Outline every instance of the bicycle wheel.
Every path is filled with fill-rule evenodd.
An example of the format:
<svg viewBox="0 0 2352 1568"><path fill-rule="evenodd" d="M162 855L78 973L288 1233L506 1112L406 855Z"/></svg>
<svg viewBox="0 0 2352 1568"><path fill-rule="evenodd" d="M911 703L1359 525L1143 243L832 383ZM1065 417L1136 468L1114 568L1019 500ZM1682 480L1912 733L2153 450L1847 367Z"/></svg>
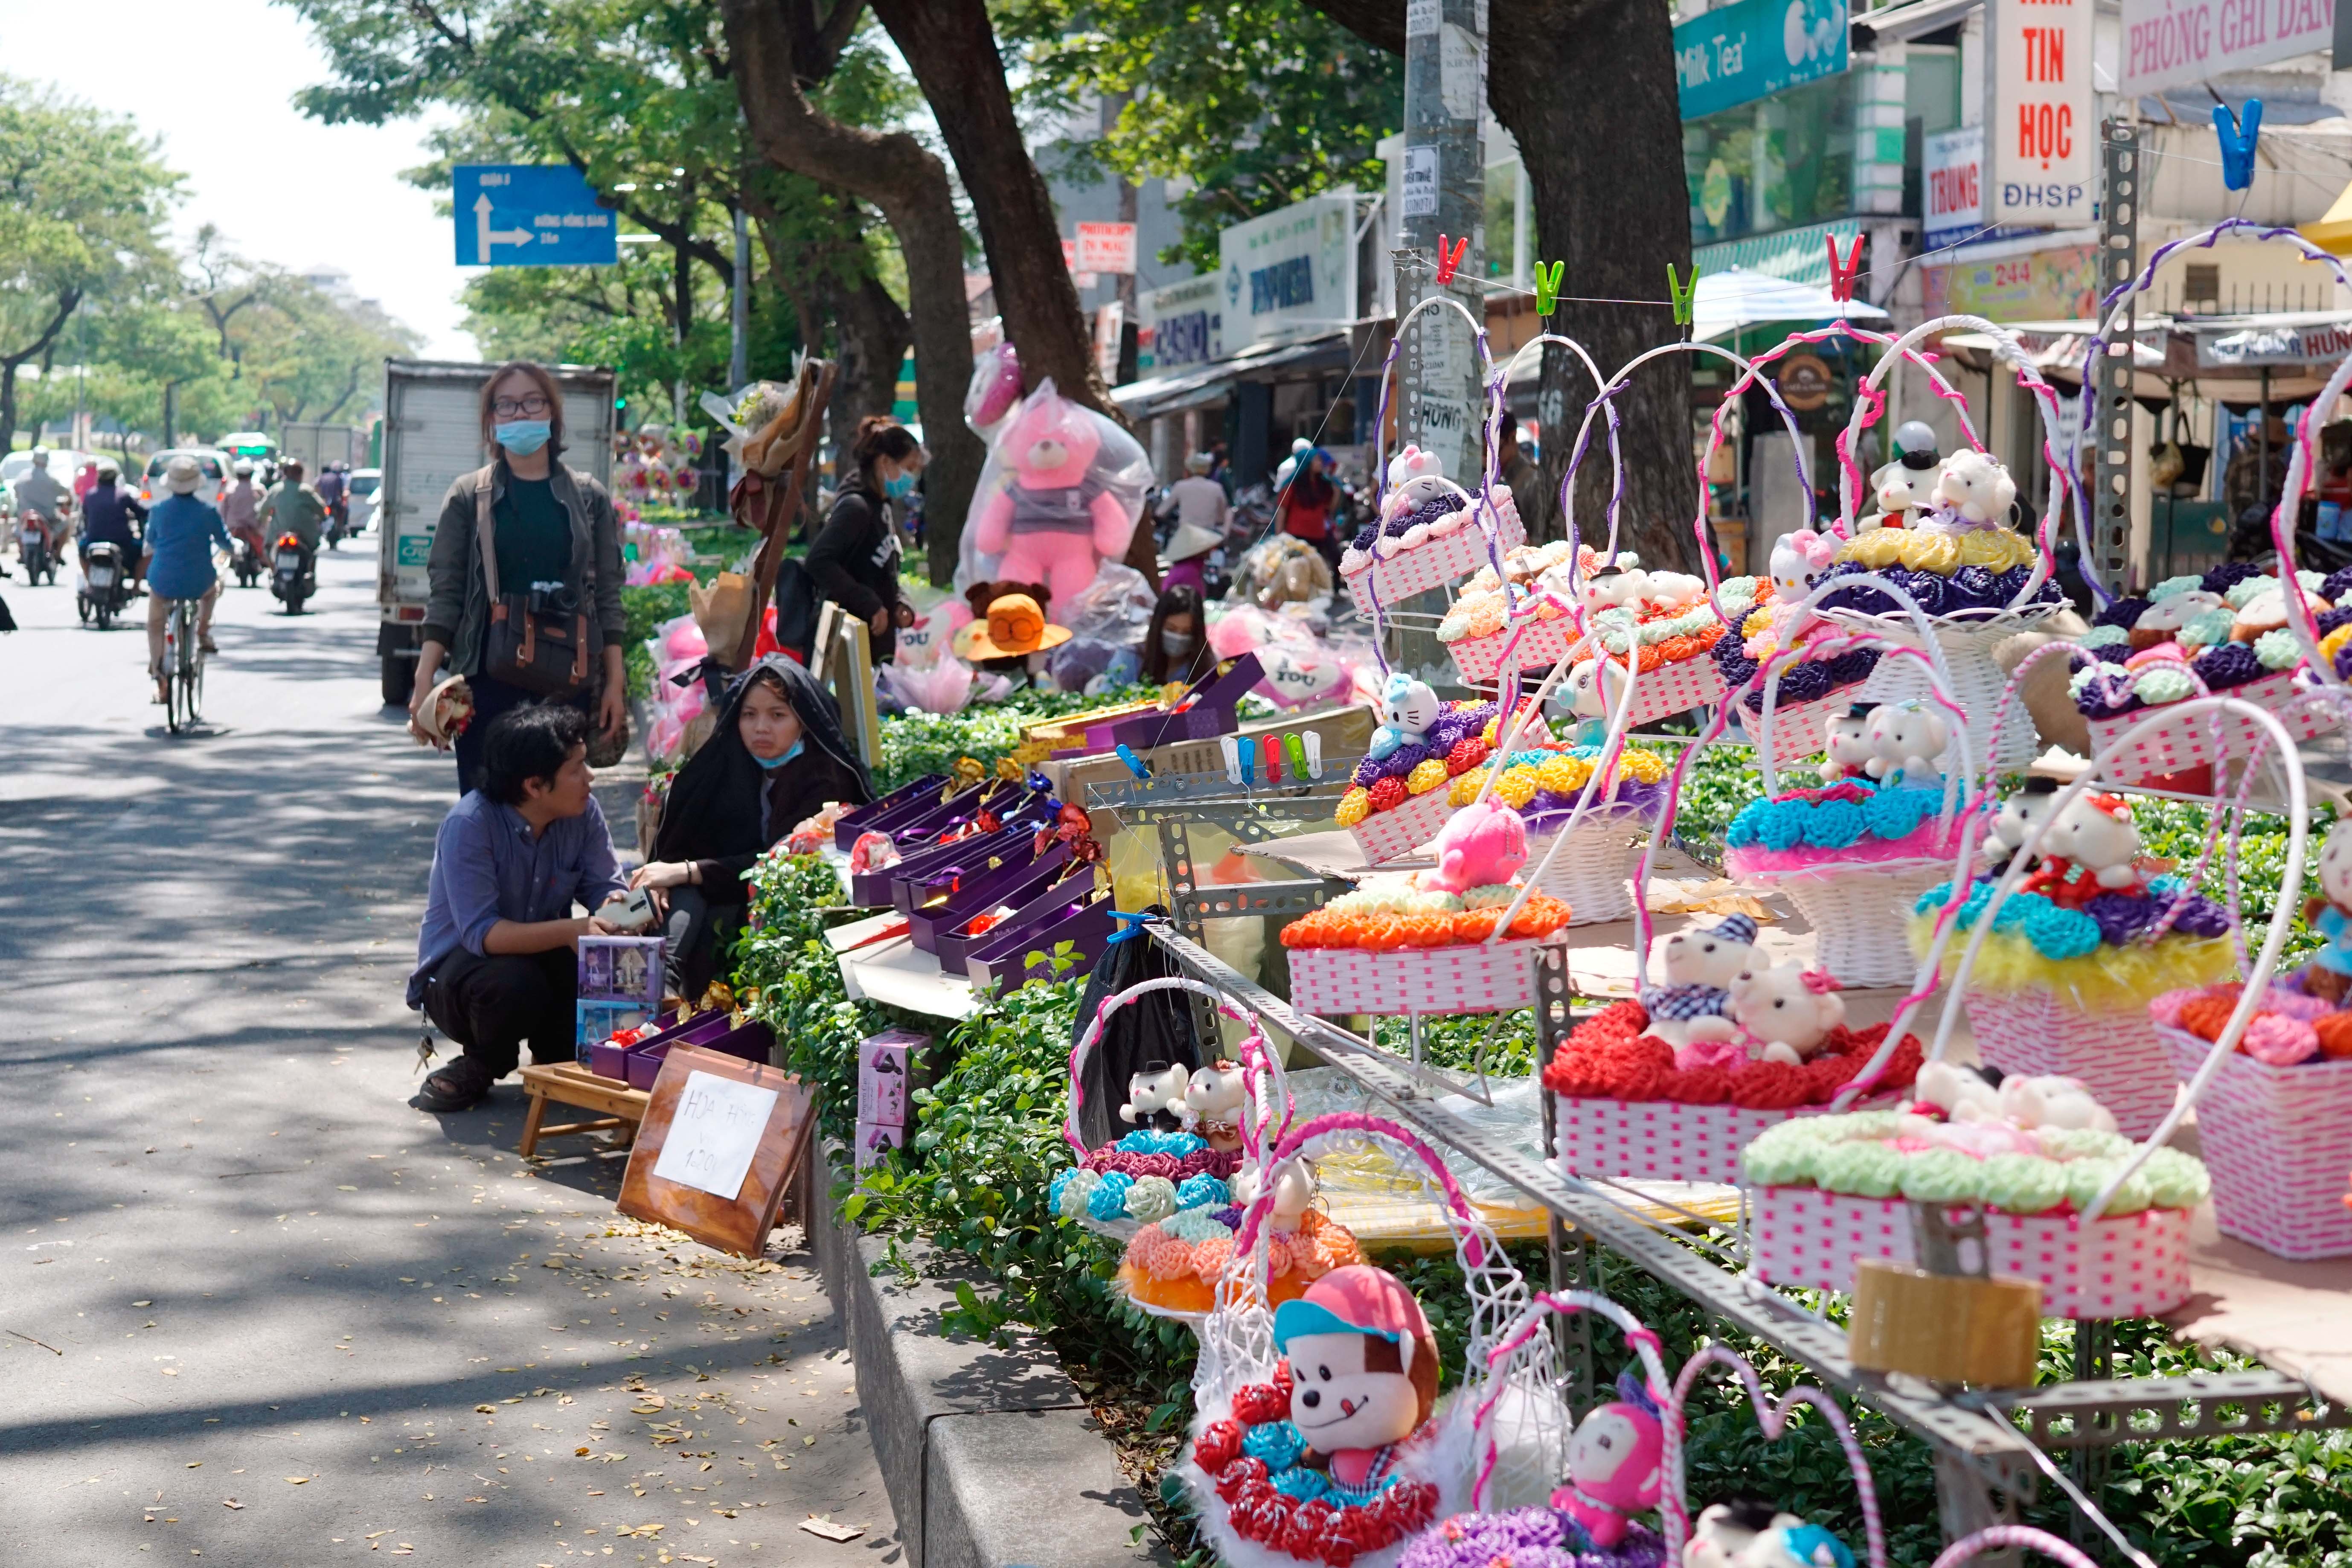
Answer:
<svg viewBox="0 0 2352 1568"><path fill-rule="evenodd" d="M198 721L201 712L205 656L196 632L194 613L184 600L180 614L183 618L180 640L180 666L177 683L182 692L182 706L186 724L192 726Z"/></svg>
<svg viewBox="0 0 2352 1568"><path fill-rule="evenodd" d="M184 710L184 695L179 675L182 647L186 629L180 608L175 605L166 616L163 654L161 671L166 694L167 729L175 737L193 721Z"/></svg>

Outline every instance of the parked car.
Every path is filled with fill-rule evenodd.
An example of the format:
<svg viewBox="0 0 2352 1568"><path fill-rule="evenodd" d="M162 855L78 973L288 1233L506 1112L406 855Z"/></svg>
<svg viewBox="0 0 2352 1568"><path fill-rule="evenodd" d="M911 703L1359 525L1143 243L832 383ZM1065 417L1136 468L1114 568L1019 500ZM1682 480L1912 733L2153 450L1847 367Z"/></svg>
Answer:
<svg viewBox="0 0 2352 1568"><path fill-rule="evenodd" d="M139 489L141 503L151 507L167 494L162 479L166 466L172 458L184 455L195 458L203 477L195 495L205 502L216 505L226 478L229 460L225 453L214 447L182 447L158 451L151 457L143 471Z"/></svg>
<svg viewBox="0 0 2352 1568"><path fill-rule="evenodd" d="M373 519L382 481L382 471L378 468L356 468L350 473L348 489L351 531L355 534L364 532Z"/></svg>

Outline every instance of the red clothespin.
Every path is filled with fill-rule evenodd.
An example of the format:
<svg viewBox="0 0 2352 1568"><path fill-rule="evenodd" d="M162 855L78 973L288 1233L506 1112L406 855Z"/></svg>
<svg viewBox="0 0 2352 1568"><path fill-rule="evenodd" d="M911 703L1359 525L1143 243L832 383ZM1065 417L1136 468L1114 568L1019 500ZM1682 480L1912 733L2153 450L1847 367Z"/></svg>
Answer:
<svg viewBox="0 0 2352 1568"><path fill-rule="evenodd" d="M1449 237L1441 233L1438 251L1435 281L1438 286L1449 286L1454 282L1456 272L1466 253L1468 236L1451 243L1451 249L1449 253Z"/></svg>
<svg viewBox="0 0 2352 1568"><path fill-rule="evenodd" d="M1840 258L1837 237L1833 233L1824 237L1828 248L1832 294L1838 302L1850 302L1853 295L1865 237L1858 232L1854 237L1850 256Z"/></svg>

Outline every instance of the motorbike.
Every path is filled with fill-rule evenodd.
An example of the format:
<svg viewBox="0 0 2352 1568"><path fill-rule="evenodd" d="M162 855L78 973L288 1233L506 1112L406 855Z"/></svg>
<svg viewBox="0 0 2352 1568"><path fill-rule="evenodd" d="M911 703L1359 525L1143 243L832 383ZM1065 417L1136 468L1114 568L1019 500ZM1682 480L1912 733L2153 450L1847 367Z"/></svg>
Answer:
<svg viewBox="0 0 2352 1568"><path fill-rule="evenodd" d="M100 630L110 628L116 616L128 606L134 592L121 547L110 541L90 544L83 562L82 581L77 595L77 611L85 625L94 617Z"/></svg>
<svg viewBox="0 0 2352 1568"><path fill-rule="evenodd" d="M347 505L339 504L330 509L324 533L325 542L331 551L335 550L342 539L353 536L355 531L349 526L349 510Z"/></svg>
<svg viewBox="0 0 2352 1568"><path fill-rule="evenodd" d="M55 584L56 560L50 546L48 534L37 523L27 520L20 522L18 537L20 561L27 584L32 585L46 578L48 583Z"/></svg>
<svg viewBox="0 0 2352 1568"><path fill-rule="evenodd" d="M298 536L289 532L279 535L273 545L271 589L273 595L284 604L289 616L300 615L304 600L316 589L309 556Z"/></svg>
<svg viewBox="0 0 2352 1568"><path fill-rule="evenodd" d="M240 533L232 537L231 569L241 587L249 588L257 584L264 568L259 554L250 539Z"/></svg>

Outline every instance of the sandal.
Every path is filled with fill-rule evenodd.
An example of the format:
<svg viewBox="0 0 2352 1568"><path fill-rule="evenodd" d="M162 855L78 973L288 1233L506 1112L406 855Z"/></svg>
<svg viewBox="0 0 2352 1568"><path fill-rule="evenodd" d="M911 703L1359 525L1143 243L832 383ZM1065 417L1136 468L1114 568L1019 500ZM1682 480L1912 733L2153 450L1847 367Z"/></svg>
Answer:
<svg viewBox="0 0 2352 1568"><path fill-rule="evenodd" d="M491 1085L487 1074L468 1058L462 1058L426 1078L417 1094L409 1100L412 1107L429 1113L443 1114L467 1110L487 1100Z"/></svg>

